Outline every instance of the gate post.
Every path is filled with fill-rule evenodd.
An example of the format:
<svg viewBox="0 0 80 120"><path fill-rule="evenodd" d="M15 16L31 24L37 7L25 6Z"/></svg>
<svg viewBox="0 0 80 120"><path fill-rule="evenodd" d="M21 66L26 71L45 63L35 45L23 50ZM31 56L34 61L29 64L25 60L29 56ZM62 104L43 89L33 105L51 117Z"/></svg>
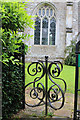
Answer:
<svg viewBox="0 0 80 120"><path fill-rule="evenodd" d="M47 86L48 82L48 77L47 79L48 72L47 68L48 64L48 56L45 56L46 69L46 80L45 84L46 88L46 98L45 111L45 115L47 115L47 94L48 84Z"/></svg>
<svg viewBox="0 0 80 120"><path fill-rule="evenodd" d="M78 54L76 54L76 67L75 80L75 92L74 105L74 120L76 120L77 114L77 103L78 91L77 93L78 85Z"/></svg>
<svg viewBox="0 0 80 120"><path fill-rule="evenodd" d="M21 74L23 74L22 79L23 77L23 109L25 109L25 90L24 85L25 87L25 52L24 48L24 44L23 42L22 48L23 52L22 53L22 64L23 62L22 69L23 73Z"/></svg>
<svg viewBox="0 0 80 120"><path fill-rule="evenodd" d="M80 113L80 110L78 110L78 93L80 90L78 86L79 80L79 74L80 60L80 40L76 45L76 66L75 79L75 90L74 103L74 120L78 120L76 119L80 118L80 114L79 116Z"/></svg>

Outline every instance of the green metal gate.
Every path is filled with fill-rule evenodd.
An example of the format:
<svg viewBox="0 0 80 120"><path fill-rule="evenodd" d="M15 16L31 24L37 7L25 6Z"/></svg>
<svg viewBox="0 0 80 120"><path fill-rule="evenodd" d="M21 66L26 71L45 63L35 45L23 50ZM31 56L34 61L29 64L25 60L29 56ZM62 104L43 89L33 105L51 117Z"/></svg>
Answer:
<svg viewBox="0 0 80 120"><path fill-rule="evenodd" d="M75 91L74 104L74 120L80 120L80 40L76 45L76 69L75 82Z"/></svg>

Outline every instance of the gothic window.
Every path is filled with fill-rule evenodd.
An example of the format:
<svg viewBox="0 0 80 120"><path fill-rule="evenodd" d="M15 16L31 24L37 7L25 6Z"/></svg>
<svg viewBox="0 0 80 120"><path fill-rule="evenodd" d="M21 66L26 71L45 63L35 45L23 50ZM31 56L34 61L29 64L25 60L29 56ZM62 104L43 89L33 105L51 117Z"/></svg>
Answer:
<svg viewBox="0 0 80 120"><path fill-rule="evenodd" d="M55 10L49 6L46 6L46 5L38 9L36 14L37 16L36 21L35 19L35 23L34 38L34 44L37 45L55 45L55 41L56 29L56 21Z"/></svg>

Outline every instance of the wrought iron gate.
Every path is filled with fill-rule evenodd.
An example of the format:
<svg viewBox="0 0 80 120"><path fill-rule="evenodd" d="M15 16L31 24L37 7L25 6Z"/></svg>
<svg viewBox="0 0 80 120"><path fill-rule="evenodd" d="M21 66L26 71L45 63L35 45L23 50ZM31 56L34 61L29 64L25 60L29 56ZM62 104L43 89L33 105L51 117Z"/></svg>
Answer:
<svg viewBox="0 0 80 120"><path fill-rule="evenodd" d="M80 120L80 40L76 45L76 70L75 83L75 91L74 104L74 120Z"/></svg>
<svg viewBox="0 0 80 120"><path fill-rule="evenodd" d="M59 61L48 61L48 56L45 56L45 61L38 60L38 62L33 62L29 65L27 70L29 75L32 76L34 76L38 74L38 73L42 73L40 74L42 75L35 78L34 79L32 82L28 83L25 87L25 89L29 87L31 84L32 86L32 87L30 91L29 96L33 99L38 99L39 101L38 103L34 105L32 104L30 104L26 102L24 103L30 107L34 107L39 106L45 104L45 114L46 116L48 111L47 110L48 105L52 108L56 110L60 109L64 106L65 96L64 97L66 90L66 83L63 79L58 77L63 69L63 66L61 62ZM61 88L60 85L57 84L53 79L59 80L63 82L64 85L64 89ZM45 75L45 85L43 85L40 81ZM56 107L55 107L53 103L58 102L60 101L60 106ZM49 88L48 83L50 80L52 84ZM31 69L31 66L33 66L35 67ZM41 93L42 93L40 97L39 94Z"/></svg>

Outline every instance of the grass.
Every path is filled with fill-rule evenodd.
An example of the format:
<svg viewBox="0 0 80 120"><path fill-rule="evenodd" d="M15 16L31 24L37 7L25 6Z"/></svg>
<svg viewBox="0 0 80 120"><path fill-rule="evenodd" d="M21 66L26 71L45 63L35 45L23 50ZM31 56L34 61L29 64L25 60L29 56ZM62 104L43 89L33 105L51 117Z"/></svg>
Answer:
<svg viewBox="0 0 80 120"><path fill-rule="evenodd" d="M75 66L71 66L63 65L63 70L58 78L61 78L65 80L67 85L67 92L70 93L74 93L75 83ZM26 63L25 66L25 85L29 83L30 82L34 81L35 77L37 77L41 76L42 72L39 73L35 76L30 76L27 71L27 68L30 63ZM62 81L58 79L57 81L57 79L53 79L55 82L61 86L61 88L64 88L64 85ZM45 77L44 77L38 82L42 82L45 87ZM51 83L49 79L48 82L48 86L49 88L52 84L52 81ZM31 71L32 68L33 70L34 66L34 64L30 70L30 71L32 73L30 74L35 73ZM31 88L31 85L30 86Z"/></svg>

